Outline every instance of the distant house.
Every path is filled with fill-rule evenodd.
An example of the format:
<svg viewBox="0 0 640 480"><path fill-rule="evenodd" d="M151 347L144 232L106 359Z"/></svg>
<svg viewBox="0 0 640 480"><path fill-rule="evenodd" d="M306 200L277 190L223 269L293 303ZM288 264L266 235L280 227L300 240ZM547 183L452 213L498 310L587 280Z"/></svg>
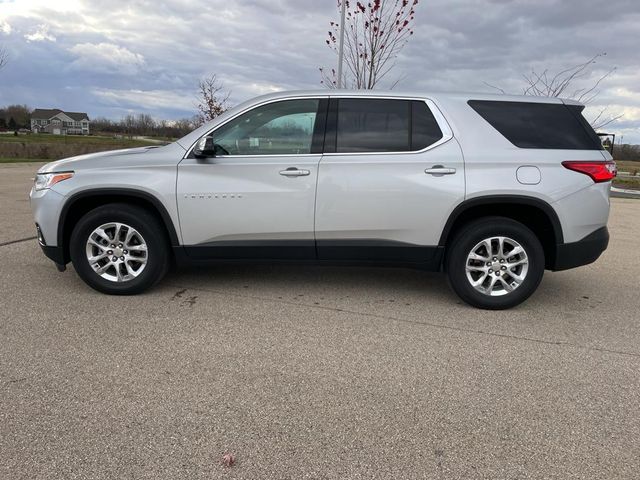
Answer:
<svg viewBox="0 0 640 480"><path fill-rule="evenodd" d="M34 133L47 133L57 135L65 135L69 134L80 135L88 135L90 131L89 128L89 118L87 114L82 112L65 112L59 109L35 109L31 115L31 131Z"/></svg>

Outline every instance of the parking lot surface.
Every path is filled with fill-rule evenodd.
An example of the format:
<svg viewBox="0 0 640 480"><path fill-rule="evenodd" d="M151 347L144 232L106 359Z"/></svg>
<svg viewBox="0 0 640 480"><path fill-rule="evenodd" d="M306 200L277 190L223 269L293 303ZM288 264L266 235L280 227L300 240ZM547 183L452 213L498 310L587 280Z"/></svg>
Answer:
<svg viewBox="0 0 640 480"><path fill-rule="evenodd" d="M307 266L227 265L172 273L150 293L134 297L109 297L90 290L71 269L59 274L34 241L9 242L34 236L27 195L36 164L0 165L0 289L0 478L252 478L484 478L637 479L640 458L640 200L612 199L611 246L595 264L567 272L547 273L536 295L515 310L496 312L475 310L463 304L448 289L444 276L409 270ZM236 464L229 468L219 463L226 451L235 454Z"/></svg>

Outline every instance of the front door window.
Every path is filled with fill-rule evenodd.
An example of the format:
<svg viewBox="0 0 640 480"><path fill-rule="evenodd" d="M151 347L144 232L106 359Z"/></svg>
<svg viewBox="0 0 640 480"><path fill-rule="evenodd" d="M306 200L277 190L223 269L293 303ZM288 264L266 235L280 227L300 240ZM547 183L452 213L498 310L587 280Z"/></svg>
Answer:
<svg viewBox="0 0 640 480"><path fill-rule="evenodd" d="M302 99L300 100L290 100L264 105L256 108L223 125L213 133L214 142L230 155L266 155L307 154L311 153L313 135L319 99Z"/></svg>

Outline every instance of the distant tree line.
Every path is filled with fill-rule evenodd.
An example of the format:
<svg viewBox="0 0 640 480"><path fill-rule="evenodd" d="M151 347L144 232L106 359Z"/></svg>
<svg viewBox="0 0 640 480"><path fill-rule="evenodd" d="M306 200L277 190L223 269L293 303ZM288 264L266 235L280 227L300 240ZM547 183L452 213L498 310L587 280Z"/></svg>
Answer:
<svg viewBox="0 0 640 480"><path fill-rule="evenodd" d="M640 145L624 144L621 145L617 144L614 147L614 158L617 160L633 160L640 161Z"/></svg>
<svg viewBox="0 0 640 480"><path fill-rule="evenodd" d="M140 113L136 115L131 114L125 115L121 120L113 120L102 117L97 117L91 120L91 129L93 133L98 134L136 136L157 136L175 138L183 136L199 126L199 122L197 118L187 118L174 121L161 120L159 121L147 114Z"/></svg>
<svg viewBox="0 0 640 480"><path fill-rule="evenodd" d="M15 130L23 128L30 128L30 119L32 110L25 105L10 105L0 109L0 129L4 129Z"/></svg>
<svg viewBox="0 0 640 480"><path fill-rule="evenodd" d="M113 120L101 117L91 119L91 134L98 134L133 136L157 136L173 138L181 137L199 126L202 122L200 115L175 121L161 120L156 120L148 114L141 113L136 115L130 113L119 120ZM0 108L0 130L9 130L30 129L32 109L26 105L11 105Z"/></svg>
<svg viewBox="0 0 640 480"><path fill-rule="evenodd" d="M143 113L126 115L119 120L114 120L103 117L90 118L90 130L92 134L97 135L148 136L174 138L183 136L208 121L212 120L226 111L230 94L218 80L215 73L201 79L198 85L199 101L197 105L197 113L193 117L176 120L156 120L151 115ZM9 130L30 129L32 109L26 105L10 105L0 109L0 130ZM6 62L8 57L5 52L0 46L0 69Z"/></svg>

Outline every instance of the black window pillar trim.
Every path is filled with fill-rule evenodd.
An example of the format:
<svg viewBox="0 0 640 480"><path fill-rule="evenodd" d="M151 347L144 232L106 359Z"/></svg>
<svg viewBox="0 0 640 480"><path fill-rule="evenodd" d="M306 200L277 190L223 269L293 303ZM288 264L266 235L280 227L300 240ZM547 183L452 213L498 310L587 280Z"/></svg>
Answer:
<svg viewBox="0 0 640 480"><path fill-rule="evenodd" d="M319 101L312 136L312 141L310 153L313 154L322 154L324 150L324 145L326 133L329 102L329 98L320 98Z"/></svg>
<svg viewBox="0 0 640 480"><path fill-rule="evenodd" d="M328 110L325 133L323 153L337 153L337 133L338 111L338 107L339 97L330 97L329 99Z"/></svg>

